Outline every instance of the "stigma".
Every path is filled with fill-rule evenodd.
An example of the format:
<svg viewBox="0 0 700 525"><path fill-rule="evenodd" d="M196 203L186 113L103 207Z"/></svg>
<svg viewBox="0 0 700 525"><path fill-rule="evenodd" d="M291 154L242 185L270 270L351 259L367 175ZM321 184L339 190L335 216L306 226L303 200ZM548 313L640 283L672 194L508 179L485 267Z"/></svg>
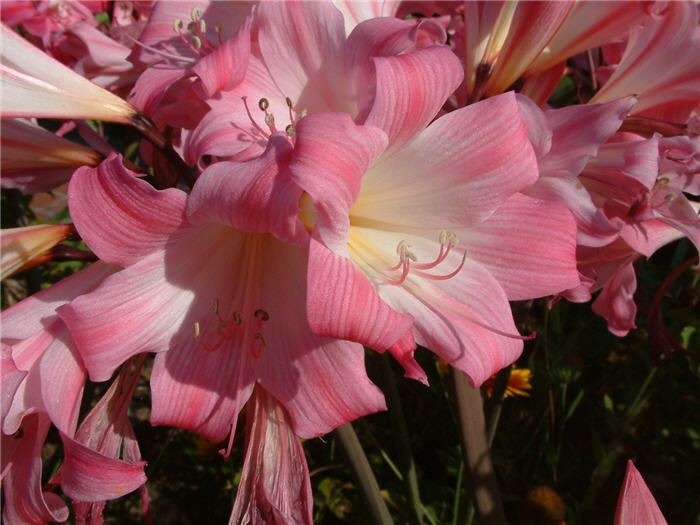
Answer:
<svg viewBox="0 0 700 525"><path fill-rule="evenodd" d="M400 272L399 276L395 278L386 278L387 283L393 285L399 285L403 284L410 273L423 278L434 280L446 280L456 276L465 264L467 254L466 249L463 253L461 261L457 268L448 274L437 274L429 273L423 270L431 270L441 264L448 256L452 249L458 245L458 238L454 232L443 230L439 236L440 247L439 252L434 260L430 262L422 263L418 262L418 258L411 250L412 245L406 240L400 241L397 246L396 252L399 257L399 262L394 266L386 270L390 272Z"/></svg>

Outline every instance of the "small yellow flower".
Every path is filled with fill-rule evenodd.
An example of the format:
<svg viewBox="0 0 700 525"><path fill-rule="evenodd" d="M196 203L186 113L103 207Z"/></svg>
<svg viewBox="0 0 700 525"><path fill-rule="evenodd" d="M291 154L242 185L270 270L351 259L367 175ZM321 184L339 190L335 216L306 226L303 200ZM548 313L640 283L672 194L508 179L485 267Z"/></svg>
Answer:
<svg viewBox="0 0 700 525"><path fill-rule="evenodd" d="M527 391L532 389L532 386L530 382L532 375L531 369L525 368L514 368L511 369L509 381L505 392L504 397L508 397L518 395L523 396L527 396L531 395ZM495 374L483 384L487 396L491 397L493 390L494 381L496 376Z"/></svg>

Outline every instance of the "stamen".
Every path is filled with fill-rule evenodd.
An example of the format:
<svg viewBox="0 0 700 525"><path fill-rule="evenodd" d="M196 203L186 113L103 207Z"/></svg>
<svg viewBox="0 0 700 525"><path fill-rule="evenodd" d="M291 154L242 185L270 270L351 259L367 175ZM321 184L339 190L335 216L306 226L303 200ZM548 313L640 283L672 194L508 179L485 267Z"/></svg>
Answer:
<svg viewBox="0 0 700 525"><path fill-rule="evenodd" d="M173 28L175 32L175 33L180 34L184 27L184 22L180 19L175 19L173 22Z"/></svg>
<svg viewBox="0 0 700 525"><path fill-rule="evenodd" d="M415 274L420 276L426 278L434 280L447 280L457 275L464 265L467 255L466 249L463 254L462 260L459 266L454 271L449 274L441 276L437 276L420 271L416 271Z"/></svg>
<svg viewBox="0 0 700 525"><path fill-rule="evenodd" d="M435 280L446 280L455 277L463 267L466 260L467 252L463 253L461 262L455 270L445 275L435 275L426 273L419 270L426 270L434 268L446 260L452 248L458 244L458 237L452 232L444 230L439 235L440 244L440 250L435 260L429 263L417 263L417 257L410 250L411 244L405 240L400 241L397 246L396 251L399 256L399 262L394 266L388 269L388 271L395 271L402 267L402 276L398 279L386 279L387 283L395 285L402 284L408 276L411 264L415 270L414 274L420 277Z"/></svg>
<svg viewBox="0 0 700 525"><path fill-rule="evenodd" d="M249 119L253 125L265 138L269 139L270 134L265 131L256 123L251 114L247 105L247 97L242 95L241 99L242 98L247 115ZM262 98L259 104L263 100L267 100Z"/></svg>
<svg viewBox="0 0 700 525"><path fill-rule="evenodd" d="M191 11L191 18L193 21L197 21L201 17L202 13L201 9L197 6L194 6Z"/></svg>
<svg viewBox="0 0 700 525"><path fill-rule="evenodd" d="M202 46L202 42L200 38L198 36L194 35L191 37L192 43L193 48L198 51L200 50Z"/></svg>

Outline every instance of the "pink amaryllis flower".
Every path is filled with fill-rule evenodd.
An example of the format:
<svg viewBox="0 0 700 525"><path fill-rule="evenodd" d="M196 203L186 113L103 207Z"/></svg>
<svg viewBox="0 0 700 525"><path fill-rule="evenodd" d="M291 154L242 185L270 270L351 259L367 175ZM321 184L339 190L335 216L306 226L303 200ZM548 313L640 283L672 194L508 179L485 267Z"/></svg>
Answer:
<svg viewBox="0 0 700 525"><path fill-rule="evenodd" d="M313 114L298 122L294 155L289 165L294 179L307 193L301 200L302 219L313 232L309 257L307 306L310 326L320 335L356 340L379 350L391 349L413 378L426 378L412 357L413 338L462 371L477 385L517 358L522 348L522 337L517 334L508 301L549 295L579 282L575 268L575 225L569 212L559 204L542 202L517 193L538 179L536 160L515 97L511 92L448 114L425 127L445 99L425 98L422 105L397 108L390 96L379 98L367 120L389 130L389 136L374 126L356 126L346 114Z"/></svg>
<svg viewBox="0 0 700 525"><path fill-rule="evenodd" d="M121 496L141 486L145 481L142 461L121 461L115 454L105 455L99 444L90 443L75 436L86 373L82 361L64 324L56 315L56 308L81 293L88 291L117 268L101 263L96 264L16 304L2 312L2 366L0 370L2 389L2 473L4 498L3 519L9 524L40 524L68 519L68 510L59 496L43 488L41 482L41 450L51 423L58 429L65 446L64 476L67 481L63 492L76 499L108 499ZM113 416L100 417L99 425L103 431L112 428Z"/></svg>
<svg viewBox="0 0 700 525"><path fill-rule="evenodd" d="M631 460L628 460L624 479L620 492L613 525L668 525L652 494L641 475Z"/></svg>
<svg viewBox="0 0 700 525"><path fill-rule="evenodd" d="M253 158L264 150L271 128L294 134L294 123L307 114L329 111L349 113L358 123L364 123L376 101L389 97L397 102L397 112L408 106L423 107L425 98L445 99L456 86L452 84L459 73L459 62L444 44L446 36L442 28L428 19L418 23L390 18L364 20L346 37L343 16L332 4L323 2L264 2L257 7L252 18L251 34L256 44L251 47L244 78L232 89L223 90L218 98L206 100L211 109L185 141L185 157L190 164L195 164L205 155L238 160ZM410 76L411 83L403 81Z"/></svg>
<svg viewBox="0 0 700 525"><path fill-rule="evenodd" d="M59 312L69 327L92 379L105 380L129 357L146 352L157 352L151 378L152 400L151 422L193 430L218 443L235 427L237 416L257 383L277 399L288 412L295 433L302 437L318 436L354 418L385 408L382 394L365 376L363 348L355 343L315 337L309 329L304 310L308 235L298 217L298 202L302 192L282 169L292 148L284 134L274 134L263 157L246 163L217 163L203 173L189 196L177 189L157 191L123 167L119 158L113 155L96 169L82 168L75 173L69 189L71 214L83 239L102 260L124 267L94 290L62 307Z"/></svg>

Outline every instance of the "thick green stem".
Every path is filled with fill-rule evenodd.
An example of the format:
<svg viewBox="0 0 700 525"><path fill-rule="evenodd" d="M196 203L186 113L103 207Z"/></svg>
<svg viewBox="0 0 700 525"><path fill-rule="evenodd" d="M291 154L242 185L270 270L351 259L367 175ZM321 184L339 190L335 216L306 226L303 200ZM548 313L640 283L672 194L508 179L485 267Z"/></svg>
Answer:
<svg viewBox="0 0 700 525"><path fill-rule="evenodd" d="M393 525L393 521L380 491L378 484L357 436L351 424L349 423L336 429L334 433L344 450L354 474L362 491L369 513L374 524L381 525Z"/></svg>
<svg viewBox="0 0 700 525"><path fill-rule="evenodd" d="M507 525L493 466L491 460L486 433L482 399L479 389L471 387L465 375L450 367L450 376L457 413L457 418L469 486L479 520L480 525Z"/></svg>
<svg viewBox="0 0 700 525"><path fill-rule="evenodd" d="M388 414L391 420L392 429L396 432L396 450L399 457L401 470L407 486L416 521L419 525L423 525L423 514L415 463L412 453L401 401L387 354L381 354L380 359L384 390L387 397Z"/></svg>

